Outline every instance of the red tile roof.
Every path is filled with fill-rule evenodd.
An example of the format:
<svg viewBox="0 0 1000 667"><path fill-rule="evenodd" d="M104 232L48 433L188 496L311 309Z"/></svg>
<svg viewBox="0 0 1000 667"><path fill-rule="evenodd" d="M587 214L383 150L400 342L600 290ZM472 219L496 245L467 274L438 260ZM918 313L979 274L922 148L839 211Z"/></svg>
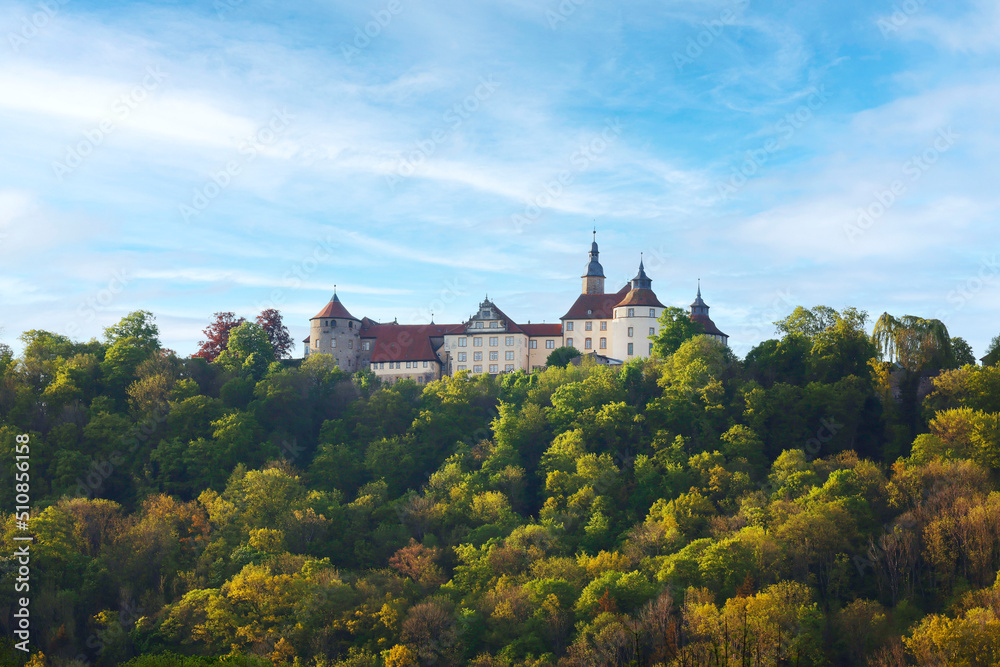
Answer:
<svg viewBox="0 0 1000 667"><path fill-rule="evenodd" d="M566 314L560 319L564 320L571 319L613 319L613 308L630 292L630 286L627 284L615 294L581 294L574 303ZM592 312L588 315L588 310Z"/></svg>
<svg viewBox="0 0 1000 667"><path fill-rule="evenodd" d="M712 320L706 315L695 314L690 316L691 320L700 324L703 329L703 333L713 335L728 337L727 335L720 331Z"/></svg>
<svg viewBox="0 0 1000 667"><path fill-rule="evenodd" d="M629 291L625 298L618 303L617 306L653 306L663 308L663 304L659 302L654 292L650 289L641 288L637 288Z"/></svg>
<svg viewBox="0 0 1000 667"><path fill-rule="evenodd" d="M336 318L358 320L350 314L335 294L329 303L315 316L310 319L327 318Z"/></svg>
<svg viewBox="0 0 1000 667"><path fill-rule="evenodd" d="M428 361L441 362L435 350L440 344L435 345L431 338L441 338L446 333L452 333L455 329L462 330L462 325L401 325L392 323L386 324L371 323L361 329L361 338L372 341L371 362L398 361Z"/></svg>
<svg viewBox="0 0 1000 667"><path fill-rule="evenodd" d="M520 326L524 333L531 337L540 336L552 336L554 337L562 335L562 325L558 323L551 324L547 323L541 323L539 324L525 324Z"/></svg>

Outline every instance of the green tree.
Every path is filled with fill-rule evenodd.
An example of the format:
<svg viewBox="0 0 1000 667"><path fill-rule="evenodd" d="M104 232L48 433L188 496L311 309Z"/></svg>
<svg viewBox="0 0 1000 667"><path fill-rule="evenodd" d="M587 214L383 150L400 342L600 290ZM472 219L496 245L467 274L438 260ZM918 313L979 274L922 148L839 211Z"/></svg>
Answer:
<svg viewBox="0 0 1000 667"><path fill-rule="evenodd" d="M680 308L671 306L664 308L658 320L658 335L648 337L653 343L653 352L656 357L665 358L672 354L686 341L703 332L703 327L698 323L691 320L689 314Z"/></svg>
<svg viewBox="0 0 1000 667"><path fill-rule="evenodd" d="M575 347L563 346L552 351L547 358L546 365L550 367L557 367L562 368L567 366L573 358L581 356L581 353Z"/></svg>
<svg viewBox="0 0 1000 667"><path fill-rule="evenodd" d="M227 348L216 358L215 362L228 370L256 379L261 378L274 358L274 350L266 332L262 326L254 322L244 322L230 331Z"/></svg>
<svg viewBox="0 0 1000 667"><path fill-rule="evenodd" d="M128 338L134 338L150 349L157 349L161 347L159 339L159 330L155 322L155 317L150 311L140 310L128 314L116 324L104 329L104 336L109 345L113 345L120 340Z"/></svg>
<svg viewBox="0 0 1000 667"><path fill-rule="evenodd" d="M995 366L1000 364L1000 335L996 335L991 341L982 360L983 366Z"/></svg>

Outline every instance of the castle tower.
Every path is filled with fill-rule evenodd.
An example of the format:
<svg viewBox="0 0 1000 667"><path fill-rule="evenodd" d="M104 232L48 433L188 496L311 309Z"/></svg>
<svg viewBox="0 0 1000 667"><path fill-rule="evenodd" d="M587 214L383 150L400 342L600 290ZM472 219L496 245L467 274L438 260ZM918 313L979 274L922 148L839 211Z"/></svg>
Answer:
<svg viewBox="0 0 1000 667"><path fill-rule="evenodd" d="M624 298L614 307L613 336L613 357L626 362L632 359L649 357L652 349L652 342L648 337L658 335L658 319L665 306L660 302L651 288L651 280L646 274L641 260L638 273L631 283L631 288Z"/></svg>
<svg viewBox="0 0 1000 667"><path fill-rule="evenodd" d="M728 335L721 332L709 316L709 307L702 298L699 279L696 300L690 305L690 319L702 326L703 334L711 337L728 346Z"/></svg>
<svg viewBox="0 0 1000 667"><path fill-rule="evenodd" d="M583 282L582 294L605 294L605 277L602 266L598 260L599 254L598 245L596 242L596 228L595 230L591 250L589 254L590 258L586 273L582 276Z"/></svg>
<svg viewBox="0 0 1000 667"><path fill-rule="evenodd" d="M335 290L331 300L317 315L310 319L310 336L307 356L311 354L323 353L332 355L341 369L350 372L358 370L361 351L360 338L361 321L350 314L340 300Z"/></svg>

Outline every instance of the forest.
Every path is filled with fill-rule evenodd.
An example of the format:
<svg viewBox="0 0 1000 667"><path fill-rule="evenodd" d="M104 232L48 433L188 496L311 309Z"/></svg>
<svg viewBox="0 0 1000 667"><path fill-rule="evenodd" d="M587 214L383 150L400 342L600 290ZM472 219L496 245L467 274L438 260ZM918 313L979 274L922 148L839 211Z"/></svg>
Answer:
<svg viewBox="0 0 1000 667"><path fill-rule="evenodd" d="M182 357L162 346L153 314L135 311L88 343L39 329L22 333L20 355L0 345L1 664L40 667L192 667L635 666L1000 665L1000 335L979 365L967 344L936 320L819 307L798 307L742 359L706 336L678 309L665 309L652 358L610 367L557 354L543 372L449 377L427 384L384 384L369 371L346 374L325 354L287 360L288 334L274 310L249 322L219 313L197 355ZM30 517L26 531L16 518L19 442L30 448ZM30 592L16 592L18 537L30 536ZM30 596L30 651L16 647L18 598Z"/></svg>

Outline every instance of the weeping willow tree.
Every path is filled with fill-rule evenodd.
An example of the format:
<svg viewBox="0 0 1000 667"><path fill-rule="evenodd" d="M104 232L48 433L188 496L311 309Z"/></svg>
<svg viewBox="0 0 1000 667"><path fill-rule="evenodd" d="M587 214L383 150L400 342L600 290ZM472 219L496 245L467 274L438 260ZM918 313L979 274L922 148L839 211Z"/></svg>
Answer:
<svg viewBox="0 0 1000 667"><path fill-rule="evenodd" d="M954 355L951 339L946 326L940 320L923 318L907 315L898 319L884 312L874 326L872 337L873 341L887 359L898 363L907 370L914 373L950 367L954 365Z"/></svg>

